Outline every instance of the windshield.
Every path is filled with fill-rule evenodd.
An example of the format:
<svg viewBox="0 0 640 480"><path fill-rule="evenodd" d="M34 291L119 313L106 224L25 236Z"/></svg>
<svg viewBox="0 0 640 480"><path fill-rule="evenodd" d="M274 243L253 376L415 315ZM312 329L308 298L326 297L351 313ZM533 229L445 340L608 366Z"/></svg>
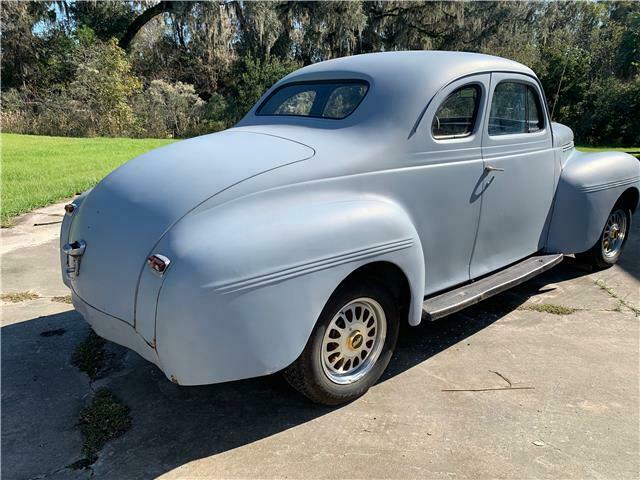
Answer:
<svg viewBox="0 0 640 480"><path fill-rule="evenodd" d="M368 91L368 83L363 81L329 81L325 82L293 83L284 85L272 93L259 108L256 114L260 116L300 116L333 119L343 119L352 113L358 106Z"/></svg>

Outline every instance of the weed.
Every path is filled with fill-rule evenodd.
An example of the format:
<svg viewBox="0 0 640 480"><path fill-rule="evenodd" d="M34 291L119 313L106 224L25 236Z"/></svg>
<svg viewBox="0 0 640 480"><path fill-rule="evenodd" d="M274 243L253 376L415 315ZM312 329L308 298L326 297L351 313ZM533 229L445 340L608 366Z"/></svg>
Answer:
<svg viewBox="0 0 640 480"><path fill-rule="evenodd" d="M129 414L129 408L117 399L109 389L105 388L97 390L90 403L80 412L79 425L84 442L82 449L83 453L92 464L97 459L97 455L106 442L119 436L126 432L131 427L131 418ZM84 467L87 463L76 462Z"/></svg>
<svg viewBox="0 0 640 480"><path fill-rule="evenodd" d="M599 279L595 281L596 286L608 293L611 297L615 298L618 302L613 311L622 311L622 306L623 306L634 312L635 316L640 316L640 309L632 304L621 298L616 294L612 288L607 285L604 281Z"/></svg>
<svg viewBox="0 0 640 480"><path fill-rule="evenodd" d="M84 341L77 346L74 351L71 359L71 363L89 376L91 380L95 380L100 372L105 366L108 356L106 351L104 350L105 340L98 336L95 332L91 331L87 336Z"/></svg>

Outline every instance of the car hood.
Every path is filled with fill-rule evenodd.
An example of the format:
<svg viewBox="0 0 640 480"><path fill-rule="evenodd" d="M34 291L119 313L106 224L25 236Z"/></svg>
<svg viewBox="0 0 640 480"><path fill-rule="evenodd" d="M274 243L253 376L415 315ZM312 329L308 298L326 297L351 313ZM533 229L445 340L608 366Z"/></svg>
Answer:
<svg viewBox="0 0 640 480"><path fill-rule="evenodd" d="M84 240L87 246L81 261L80 274L73 281L73 289L81 298L94 307L130 323L134 322L135 293L140 272L149 253L168 229L191 210L209 198L238 183L267 171L312 157L315 153L313 149L300 143L273 135L231 129L226 131L179 142L147 153L128 162L110 174L89 193L82 203L71 225L68 241Z"/></svg>

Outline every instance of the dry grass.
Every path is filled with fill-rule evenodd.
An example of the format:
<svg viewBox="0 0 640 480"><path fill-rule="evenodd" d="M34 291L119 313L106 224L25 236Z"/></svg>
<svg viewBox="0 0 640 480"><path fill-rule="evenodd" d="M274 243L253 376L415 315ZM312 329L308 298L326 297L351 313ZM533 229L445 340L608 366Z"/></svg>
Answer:
<svg viewBox="0 0 640 480"><path fill-rule="evenodd" d="M530 304L524 305L519 308L522 310L527 310L558 315L569 315L577 311L577 309L561 305L546 303L541 304Z"/></svg>
<svg viewBox="0 0 640 480"><path fill-rule="evenodd" d="M0 300L11 303L18 303L22 302L36 299L40 297L36 292L30 291L23 291L21 292L4 293L0 295Z"/></svg>
<svg viewBox="0 0 640 480"><path fill-rule="evenodd" d="M63 296L55 296L51 297L51 301L59 303L71 304L72 300L71 295L67 295Z"/></svg>

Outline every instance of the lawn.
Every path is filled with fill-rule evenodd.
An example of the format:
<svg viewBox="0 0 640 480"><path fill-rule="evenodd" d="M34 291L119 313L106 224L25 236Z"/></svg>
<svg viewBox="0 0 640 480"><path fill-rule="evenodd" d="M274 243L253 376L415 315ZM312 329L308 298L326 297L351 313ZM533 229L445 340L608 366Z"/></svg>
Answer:
<svg viewBox="0 0 640 480"><path fill-rule="evenodd" d="M173 140L155 139L102 138L73 138L4 134L0 134L1 150L1 226L9 226L12 217L36 208L41 207L74 195L93 186L111 171L126 161L154 148L170 143Z"/></svg>
<svg viewBox="0 0 640 480"><path fill-rule="evenodd" d="M637 157L640 155L640 147L589 147L577 146L576 148L581 151L588 152L614 151L621 151L629 153Z"/></svg>

